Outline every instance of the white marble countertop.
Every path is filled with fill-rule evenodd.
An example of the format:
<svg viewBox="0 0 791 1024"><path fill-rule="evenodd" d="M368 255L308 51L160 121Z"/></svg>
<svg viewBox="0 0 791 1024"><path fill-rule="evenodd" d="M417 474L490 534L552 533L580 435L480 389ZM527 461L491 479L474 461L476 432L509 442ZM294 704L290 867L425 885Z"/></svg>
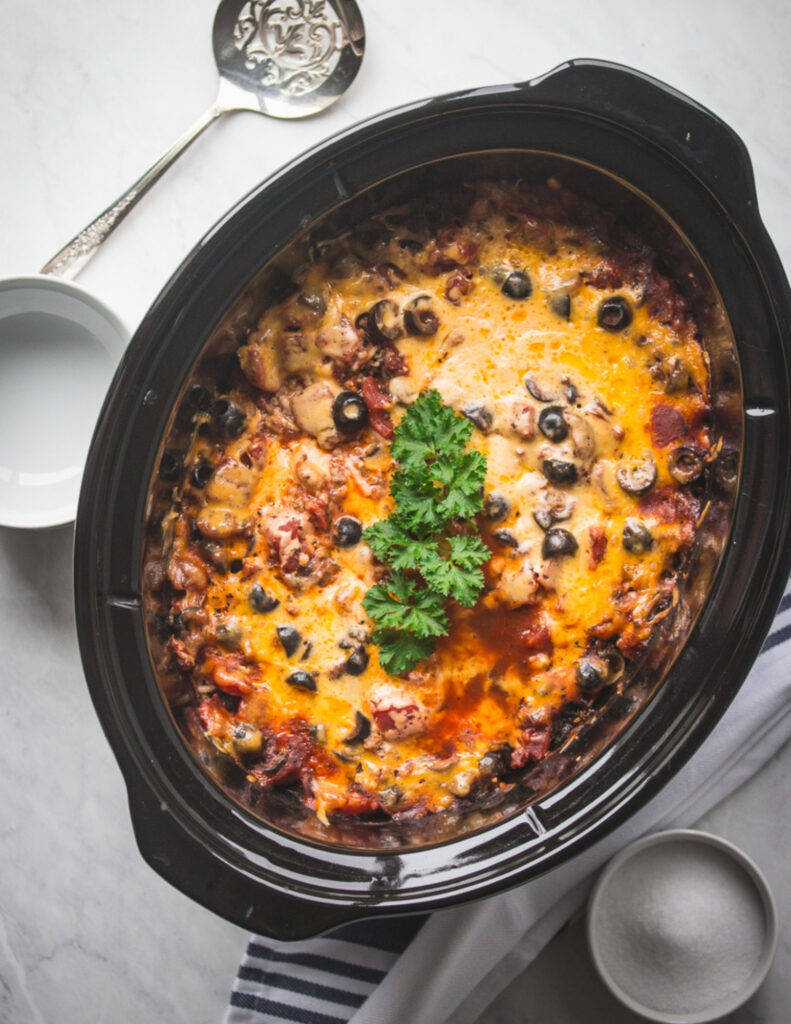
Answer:
<svg viewBox="0 0 791 1024"><path fill-rule="evenodd" d="M135 848L121 776L92 709L78 659L71 593L71 528L31 532L0 529L0 640L5 698L0 716L0 1021L18 1024L219 1022L246 935L177 893L146 866ZM384 108L437 93L533 77L572 57L597 57L629 64L668 82L718 113L742 136L753 158L762 215L787 267L791 267L791 129L787 114L791 103L791 7L784 0L722 1L715 9L703 0L666 0L661 5L612 1L535 4L516 0L360 0L368 32L365 62L349 94L326 115L303 122L276 122L247 112L222 119L203 136L124 223L79 279L133 328L185 254L222 213L272 170L322 138ZM20 5L0 3L0 120L3 229L0 238L0 277L34 271L121 192L214 100L216 82L210 39L215 0L138 0L133 6L82 0ZM702 825L739 843L759 861L773 884L781 912L782 937L775 967L762 991L732 1021L785 1024L791 1011L791 890L787 864L791 747L787 747L753 781L707 816ZM525 1019L537 1024L638 1021L610 1000L590 965L579 924L572 924L485 1013L486 1024Z"/></svg>

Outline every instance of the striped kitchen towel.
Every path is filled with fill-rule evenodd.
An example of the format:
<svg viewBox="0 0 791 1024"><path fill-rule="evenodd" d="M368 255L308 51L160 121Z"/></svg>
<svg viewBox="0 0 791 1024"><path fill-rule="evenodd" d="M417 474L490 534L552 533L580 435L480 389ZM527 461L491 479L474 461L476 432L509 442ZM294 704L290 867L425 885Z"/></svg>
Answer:
<svg viewBox="0 0 791 1024"><path fill-rule="evenodd" d="M381 981L424 923L428 915L357 922L343 926L320 938L290 943L279 942L254 936L249 943L235 982L226 1019L227 1024L260 1024L273 1021L303 1024L345 1024Z"/></svg>
<svg viewBox="0 0 791 1024"><path fill-rule="evenodd" d="M620 849L648 831L689 826L762 767L791 736L791 587L787 587L777 618L748 679L717 726L688 764L648 803L621 827L576 857L538 879L499 896L424 917L381 919L344 926L321 938L294 943L282 943L260 937L252 938L233 987L225 1024L455 1024L474 1024L494 997L519 974L584 903L596 872Z"/></svg>

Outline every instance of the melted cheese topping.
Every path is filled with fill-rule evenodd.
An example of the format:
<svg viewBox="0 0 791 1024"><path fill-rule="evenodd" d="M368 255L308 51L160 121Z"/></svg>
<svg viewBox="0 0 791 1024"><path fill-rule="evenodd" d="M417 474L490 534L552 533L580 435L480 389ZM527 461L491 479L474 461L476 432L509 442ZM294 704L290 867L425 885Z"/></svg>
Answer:
<svg viewBox="0 0 791 1024"><path fill-rule="evenodd" d="M610 666L618 649L630 661L643 650L656 623L672 605L677 553L690 546L699 505L671 474L675 450L682 444L706 459L707 364L692 323L646 300L646 280L628 264L617 287L602 287L595 275L612 250L564 224L549 224L538 242L513 225L514 191L491 189L484 217L406 248L396 226L372 258L349 257L342 278L326 256L296 274L301 294L267 311L239 355L251 388L233 393L247 417L244 433L226 443L198 433L186 465L208 460L216 469L204 491L185 486L170 566L177 612L194 609L197 624L177 654L205 698L202 717L207 732L264 786L301 779L306 799L319 813L425 813L501 782L502 774L546 755L554 716L572 701L583 707L592 695L581 690L579 668L585 658ZM393 424L421 391L436 387L446 403L479 423L470 442L487 457L487 510L477 523L492 551L485 593L472 610L449 603L452 627L431 658L397 680L382 671L361 599L384 572L364 541L342 548L333 540L339 518L352 515L365 527L393 511L388 489L393 463L377 420L349 440L338 434L331 415L334 398L343 389L358 391L367 375L388 398ZM385 299L395 304L400 336L388 344L357 319ZM409 335L401 313L417 296L427 296L440 325L431 336ZM540 511L575 538L576 552L547 557L542 551L547 535L534 516ZM624 330L607 330L598 321L602 301L618 294L633 317ZM538 428L542 409L559 408L568 436L554 442ZM514 269L526 273L533 288L528 298L510 298L503 281ZM657 473L643 495L629 492L618 481L647 466ZM558 485L546 476L548 459L574 465L577 481ZM250 595L254 586L278 604L263 612ZM369 661L356 675L346 661L360 647ZM650 547L625 543L636 527L648 532ZM183 586L194 562L199 575L198 586ZM218 702L215 687L239 701ZM381 371L383 350L391 370Z"/></svg>

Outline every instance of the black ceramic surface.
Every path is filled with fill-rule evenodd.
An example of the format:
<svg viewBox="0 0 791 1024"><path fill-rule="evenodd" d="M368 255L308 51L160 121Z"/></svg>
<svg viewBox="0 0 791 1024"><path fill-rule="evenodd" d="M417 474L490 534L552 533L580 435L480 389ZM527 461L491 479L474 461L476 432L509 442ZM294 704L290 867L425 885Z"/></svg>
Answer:
<svg viewBox="0 0 791 1024"><path fill-rule="evenodd" d="M75 573L78 626L83 661L95 706L126 779L135 831L143 855L160 874L193 898L235 922L277 937L301 938L358 916L429 909L495 892L542 873L587 846L641 806L697 749L741 685L772 621L791 563L789 524L791 422L788 349L791 297L782 267L759 218L749 159L739 139L709 112L653 80L617 66L575 61L534 82L449 96L383 115L321 146L272 177L228 214L190 255L158 299L136 333L105 402L86 468L77 523ZM366 190L431 165L439 171L452 160L497 160L578 167L581 182L596 177L604 193L636 189L663 213L663 222L675 224L707 268L731 326L740 364L730 370L732 390L742 392L735 417L742 437L742 467L726 550L686 643L653 698L597 759L545 797L479 828L449 832L439 844L396 842L366 849L336 847L287 829L267 826L232 799L204 769L182 738L152 668L141 600L140 565L147 490L175 404L209 335L247 282L304 228ZM729 375L726 357L717 373Z"/></svg>

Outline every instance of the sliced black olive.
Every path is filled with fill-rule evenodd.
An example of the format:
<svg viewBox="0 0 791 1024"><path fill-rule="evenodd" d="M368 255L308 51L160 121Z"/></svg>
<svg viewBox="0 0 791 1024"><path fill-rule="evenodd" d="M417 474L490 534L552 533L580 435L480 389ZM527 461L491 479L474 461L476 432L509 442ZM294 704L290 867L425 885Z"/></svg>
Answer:
<svg viewBox="0 0 791 1024"><path fill-rule="evenodd" d="M556 396L545 392L532 376L527 376L524 381L525 387L532 397L538 401L543 402L551 402L556 400Z"/></svg>
<svg viewBox="0 0 791 1024"><path fill-rule="evenodd" d="M539 509L533 512L533 517L538 526L545 531L549 530L555 520L551 512L547 509Z"/></svg>
<svg viewBox="0 0 791 1024"><path fill-rule="evenodd" d="M498 530L493 533L493 539L502 544L511 547L515 549L519 547L519 543L516 537L509 530Z"/></svg>
<svg viewBox="0 0 791 1024"><path fill-rule="evenodd" d="M332 411L333 420L338 431L344 434L350 434L357 433L365 427L368 421L368 412L366 404L362 397L355 392L346 390L339 393L333 402Z"/></svg>
<svg viewBox="0 0 791 1024"><path fill-rule="evenodd" d="M232 573L239 573L243 567L243 560L238 558L231 561L229 567L229 571Z"/></svg>
<svg viewBox="0 0 791 1024"><path fill-rule="evenodd" d="M211 402L211 396L208 390L197 384L193 384L188 389L185 395L184 402L184 406L192 413L208 409Z"/></svg>
<svg viewBox="0 0 791 1024"><path fill-rule="evenodd" d="M255 612L264 613L270 612L280 605L279 600L267 592L259 583L255 583L251 588L248 597L248 602Z"/></svg>
<svg viewBox="0 0 791 1024"><path fill-rule="evenodd" d="M569 531L558 527L548 530L544 538L542 546L542 557L547 558L562 555L572 555L577 551L578 547L577 541Z"/></svg>
<svg viewBox="0 0 791 1024"><path fill-rule="evenodd" d="M561 442L567 438L569 431L568 426L563 416L562 408L553 405L542 409L538 418L538 425L543 434L551 441L557 443Z"/></svg>
<svg viewBox="0 0 791 1024"><path fill-rule="evenodd" d="M311 312L317 315L323 314L326 310L326 301L323 295L319 292L301 292L296 301Z"/></svg>
<svg viewBox="0 0 791 1024"><path fill-rule="evenodd" d="M614 333L625 329L631 324L633 317L632 309L628 301L623 296L613 296L603 300L598 309L597 316L598 324L607 331Z"/></svg>
<svg viewBox="0 0 791 1024"><path fill-rule="evenodd" d="M566 320L570 319L571 298L568 292L553 292L548 299L548 305L551 311L556 315Z"/></svg>
<svg viewBox="0 0 791 1024"><path fill-rule="evenodd" d="M364 312L355 317L354 325L359 334L363 335L366 340L370 340L370 312Z"/></svg>
<svg viewBox="0 0 791 1024"><path fill-rule="evenodd" d="M192 469L189 480L191 485L197 489L203 489L212 477L214 470L214 466L206 460L203 460Z"/></svg>
<svg viewBox="0 0 791 1024"><path fill-rule="evenodd" d="M481 403L467 403L460 409L461 413L470 420L485 434L491 430L493 422L493 414Z"/></svg>
<svg viewBox="0 0 791 1024"><path fill-rule="evenodd" d="M312 641L307 641L304 648L299 661L304 661L310 654L313 646Z"/></svg>
<svg viewBox="0 0 791 1024"><path fill-rule="evenodd" d="M370 659L366 649L363 645L359 645L347 660L346 665L346 671L350 674L356 676L360 675L367 669Z"/></svg>
<svg viewBox="0 0 791 1024"><path fill-rule="evenodd" d="M304 670L296 670L289 675L286 680L292 686L314 692L318 689L315 678L312 674Z"/></svg>
<svg viewBox="0 0 791 1024"><path fill-rule="evenodd" d="M626 493L635 496L643 495L653 487L657 478L657 468L652 456L648 454L641 458L627 460L616 472L616 478L619 485Z"/></svg>
<svg viewBox="0 0 791 1024"><path fill-rule="evenodd" d="M376 341L391 342L399 338L403 332L400 310L394 301L386 298L376 303L370 311L369 328Z"/></svg>
<svg viewBox="0 0 791 1024"><path fill-rule="evenodd" d="M355 546L360 540L362 536L362 525L356 518L349 516L343 516L336 520L334 527L333 537L335 545L342 548L347 548Z"/></svg>
<svg viewBox="0 0 791 1024"><path fill-rule="evenodd" d="M262 733L259 729L246 722L238 722L231 728L231 744L235 755L241 759L255 756L260 753L263 741Z"/></svg>
<svg viewBox="0 0 791 1024"><path fill-rule="evenodd" d="M495 492L493 492L485 496L483 507L483 512L486 518L492 521L496 521L506 517L510 509L509 503L504 496Z"/></svg>
<svg viewBox="0 0 791 1024"><path fill-rule="evenodd" d="M622 544L624 549L629 552L635 554L644 554L652 548L653 544L653 538L651 532L643 523L638 520L633 518L628 518L625 523L622 538Z"/></svg>
<svg viewBox="0 0 791 1024"><path fill-rule="evenodd" d="M573 463L560 460L550 459L546 459L542 461L541 468L543 473L549 481L558 485L563 485L575 483L578 477L576 465Z"/></svg>
<svg viewBox="0 0 791 1024"><path fill-rule="evenodd" d="M178 479L183 465L183 454L174 450L165 450L161 458L158 471L159 478L164 481L168 482L172 482Z"/></svg>
<svg viewBox="0 0 791 1024"><path fill-rule="evenodd" d="M532 294L532 284L527 273L521 270L516 270L509 273L505 279L501 287L502 294L514 299L526 299Z"/></svg>
<svg viewBox="0 0 791 1024"><path fill-rule="evenodd" d="M287 656L290 657L295 653L301 642L301 636L299 632L295 627L288 625L278 626L276 631L279 639Z"/></svg>
<svg viewBox="0 0 791 1024"><path fill-rule="evenodd" d="M439 325L439 320L432 306L431 295L421 295L409 301L404 310L404 324L408 333L420 336L430 336L437 332Z"/></svg>
<svg viewBox="0 0 791 1024"><path fill-rule="evenodd" d="M214 403L211 409L211 429L215 436L227 440L233 440L240 436L244 429L246 421L246 417L242 409L229 399L221 398Z"/></svg>
<svg viewBox="0 0 791 1024"><path fill-rule="evenodd" d="M581 689L587 693L595 693L609 683L610 670L606 660L597 656L588 656L578 663L576 674L577 681Z"/></svg>
<svg viewBox="0 0 791 1024"><path fill-rule="evenodd" d="M672 478L681 485L689 484L700 476L703 471L704 465L703 459L699 453L687 446L680 446L669 453L667 464L668 470Z"/></svg>
<svg viewBox="0 0 791 1024"><path fill-rule="evenodd" d="M357 710L355 716L355 726L352 732L341 741L345 744L351 745L361 743L369 737L371 729L371 722L361 711Z"/></svg>

